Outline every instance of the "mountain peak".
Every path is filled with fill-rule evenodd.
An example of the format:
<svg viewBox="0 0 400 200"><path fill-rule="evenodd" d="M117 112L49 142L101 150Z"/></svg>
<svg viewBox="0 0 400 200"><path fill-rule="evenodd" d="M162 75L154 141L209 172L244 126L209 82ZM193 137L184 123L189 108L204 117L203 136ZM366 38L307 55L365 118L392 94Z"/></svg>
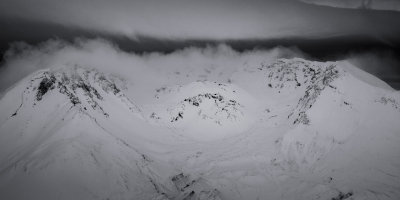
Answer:
<svg viewBox="0 0 400 200"><path fill-rule="evenodd" d="M54 95L58 96L65 102L85 112L96 111L108 118L109 114L104 107L106 100L113 99L117 99L125 105L132 112L139 112L140 108L133 103L122 91L120 88L124 88L125 81L117 76L102 73L95 69L86 68L75 66L73 67L67 67L49 70L44 70L34 74L30 79L28 83L22 83L26 85L24 95L25 103L32 102L32 106L39 104L46 104L48 98ZM12 116L17 115L18 111L23 106L21 105ZM35 95L27 95L33 92Z"/></svg>
<svg viewBox="0 0 400 200"><path fill-rule="evenodd" d="M183 81L170 80L149 86L147 81L132 80L135 84L110 74L94 69L77 66L40 71L22 80L0 100L0 186L15 183L20 188L33 188L38 180L72 196L80 190L65 188L66 183L86 189L79 195L80 199L130 199L244 199L256 199L268 196L272 199L332 199L359 198L375 199L378 191L380 195L398 197L399 158L399 144L400 93L380 87L376 80L340 62L317 62L300 59L273 59L255 63L230 71L229 81L225 82L228 75L224 74L219 80L197 81L199 70ZM134 98L144 96L145 101L137 106L127 96ZM31 193L35 198L45 194L32 189ZM0 196L9 194L7 188L0 187ZM41 199L55 199L59 194L55 192L47 195L52 197ZM65 171L77 176L70 180Z"/></svg>

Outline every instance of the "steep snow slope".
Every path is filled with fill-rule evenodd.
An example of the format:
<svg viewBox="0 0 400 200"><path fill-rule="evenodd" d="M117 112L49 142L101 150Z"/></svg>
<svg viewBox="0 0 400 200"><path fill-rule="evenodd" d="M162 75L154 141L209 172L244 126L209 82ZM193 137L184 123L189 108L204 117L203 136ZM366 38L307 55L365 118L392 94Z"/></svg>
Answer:
<svg viewBox="0 0 400 200"><path fill-rule="evenodd" d="M168 184L158 185L164 178L157 175L169 169L153 160L151 154L155 151L158 155L164 152L158 148L164 146L156 141L167 141L179 144L179 139L171 135L165 136L165 130L151 127L141 123L142 117L140 113L140 109L121 92L116 85L115 77L105 75L96 71L75 67L71 69L63 69L59 71L41 71L23 80L1 100L1 117L0 193L1 199L24 199L28 198L39 199L101 199L105 198L114 199L149 199L157 197L167 191L174 196L174 188L168 190ZM152 165L161 168L153 173ZM140 130L148 130L145 134Z"/></svg>
<svg viewBox="0 0 400 200"><path fill-rule="evenodd" d="M0 199L53 199L57 198L72 199L400 199L400 93L388 88L376 78L356 69L347 62L313 62L300 59L267 60L259 63L246 64L240 69L231 70L220 79L216 78L212 81L198 80L198 74L190 74L184 84L177 85L173 79L169 85L161 85L146 103L138 105L124 94L126 87L140 87L140 84L132 85L117 77L84 67L62 67L56 70L39 71L26 78L9 91L0 101Z"/></svg>

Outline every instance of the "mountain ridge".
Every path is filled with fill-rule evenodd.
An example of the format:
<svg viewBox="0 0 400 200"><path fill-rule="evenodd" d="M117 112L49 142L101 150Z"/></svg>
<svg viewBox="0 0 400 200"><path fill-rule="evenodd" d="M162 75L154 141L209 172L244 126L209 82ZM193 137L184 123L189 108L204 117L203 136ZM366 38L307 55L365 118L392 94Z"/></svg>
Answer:
<svg viewBox="0 0 400 200"><path fill-rule="evenodd" d="M339 62L322 63L296 58L264 60L260 63L243 66L235 71L228 81L198 81L194 75L193 81L186 84L160 85L149 98L148 104L137 105L132 97L126 94L128 87L141 87L141 84L128 85L127 81L115 75L105 74L99 70L75 65L36 72L19 82L0 99L0 198L24 199L28 197L47 199L61 198L88 199L222 199L335 199L373 199L378 198L395 199L400 196L398 146L400 126L396 120L400 118L400 93L382 86L377 78L360 74L347 63ZM26 195L16 191L26 189Z"/></svg>

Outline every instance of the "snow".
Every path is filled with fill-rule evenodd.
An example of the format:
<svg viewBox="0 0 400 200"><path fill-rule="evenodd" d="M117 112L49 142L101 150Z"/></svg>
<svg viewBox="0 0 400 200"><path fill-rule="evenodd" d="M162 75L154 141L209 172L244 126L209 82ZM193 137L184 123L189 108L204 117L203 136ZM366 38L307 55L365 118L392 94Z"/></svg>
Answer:
<svg viewBox="0 0 400 200"><path fill-rule="evenodd" d="M66 66L51 70L38 71L23 79L6 92L0 101L0 199L274 199L400 199L400 93L390 88L380 80L343 61L322 63L298 59L267 59L243 63L242 68L231 68L226 74L218 75L214 72L224 72L223 68L211 64L204 68L212 70L202 77L204 70L190 67L185 69L160 70L158 77L167 77L148 86L129 82L122 78L84 66ZM137 101L131 91L141 91L150 90ZM184 73L175 74L174 70Z"/></svg>

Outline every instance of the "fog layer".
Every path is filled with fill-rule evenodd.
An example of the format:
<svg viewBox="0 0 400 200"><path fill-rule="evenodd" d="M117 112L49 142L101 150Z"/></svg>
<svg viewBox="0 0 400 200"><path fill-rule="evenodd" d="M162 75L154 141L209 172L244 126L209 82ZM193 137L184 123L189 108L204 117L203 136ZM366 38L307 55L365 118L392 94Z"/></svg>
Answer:
<svg viewBox="0 0 400 200"><path fill-rule="evenodd" d="M55 69L61 67L73 67L77 65L86 67L95 68L105 72L119 75L135 84L150 85L162 85L165 77L159 75L161 71L167 73L175 73L195 71L206 71L210 68L215 69L208 78L217 81L228 81L229 74L246 65L258 64L264 60L283 57L288 58L299 57L308 59L308 56L296 48L290 48L278 47L267 50L255 50L240 52L233 50L230 46L222 44L215 46L208 46L204 48L193 47L189 47L166 54L162 53L152 53L138 54L125 52L121 50L114 44L108 41L101 39L76 39L73 43L60 40L50 40L33 47L23 42L14 43L4 56L4 62L0 69L0 92L3 93L8 88L26 76L40 69ZM383 79L396 86L400 73L399 60L389 52L369 52L371 53L356 54L348 55L345 59L349 60L358 67ZM185 80L176 80L177 84Z"/></svg>

